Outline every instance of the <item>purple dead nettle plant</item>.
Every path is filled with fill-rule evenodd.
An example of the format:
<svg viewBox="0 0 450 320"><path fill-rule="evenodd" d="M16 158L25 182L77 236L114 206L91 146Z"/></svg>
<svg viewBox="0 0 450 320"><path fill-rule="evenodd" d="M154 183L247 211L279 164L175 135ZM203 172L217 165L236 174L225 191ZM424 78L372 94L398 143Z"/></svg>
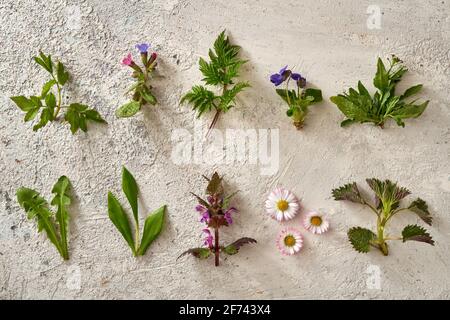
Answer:
<svg viewBox="0 0 450 320"><path fill-rule="evenodd" d="M204 237L204 247L193 248L186 251L180 255L180 257L189 254L201 259L205 259L214 254L215 258L215 266L219 266L220 252L230 255L236 254L243 245L250 243L256 243L255 239L245 237L241 238L226 246L221 246L219 240L219 229L222 227L227 227L232 225L234 216L238 211L235 207L231 206L230 202L235 193L227 195L222 184L222 179L216 171L211 178L204 177L208 182L206 190L206 201L196 194L192 193L197 199L199 203L195 208L200 216L199 221L207 226L202 230Z"/></svg>
<svg viewBox="0 0 450 320"><path fill-rule="evenodd" d="M308 107L313 104L318 103L322 101L322 93L320 89L307 88L307 80L300 74L288 69L288 66L285 66L277 73L270 75L270 81L277 87L285 83L285 87L282 89L276 89L276 93L285 101L288 106L288 109L286 113L288 117L292 118L294 126L298 129L302 129L308 111ZM294 89L291 89L290 83L294 82Z"/></svg>

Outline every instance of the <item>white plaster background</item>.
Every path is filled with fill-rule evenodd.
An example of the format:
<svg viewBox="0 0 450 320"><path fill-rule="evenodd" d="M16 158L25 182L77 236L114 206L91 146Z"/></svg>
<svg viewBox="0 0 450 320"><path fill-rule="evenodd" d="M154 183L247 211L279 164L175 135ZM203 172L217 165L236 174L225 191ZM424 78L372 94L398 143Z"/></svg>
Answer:
<svg viewBox="0 0 450 320"><path fill-rule="evenodd" d="M449 159L450 1L334 1L166 0L144 1L105 0L68 1L0 0L0 92L1 96L0 139L0 298L88 299L157 298L250 298L255 299L278 298L450 298L449 238L450 170ZM241 211L235 225L222 233L229 240L242 236L256 237L258 243L225 260L219 268L213 268L213 261L199 261L191 257L175 260L182 250L201 244L201 228L193 209L195 201L188 191L204 190L202 175L218 168L199 165L177 166L172 161L170 136L173 128L193 129L195 116L188 106L179 106L180 96L201 78L197 65L199 56L205 55L218 33L225 27L235 42L243 47L242 56L250 60L242 74L254 87L241 95L240 105L220 120L217 128L280 128L280 170L273 176L261 176L257 167L249 164L219 168L225 174L229 188L241 190L235 202ZM391 178L428 202L436 221L429 230L436 241L435 248L419 243L392 243L390 256L386 258L376 251L364 255L356 253L347 242L346 231L352 225L373 226L375 222L370 212L358 206L331 200L331 189L351 181L363 184L366 177ZM402 86L424 82L423 96L433 100L421 119L408 121L404 130L391 122L384 130L368 125L356 125L343 129L338 126L343 116L327 99L361 80L372 87L376 57L396 53L411 70ZM110 124L106 126L91 126L88 133L71 134L66 126L51 124L35 134L22 120L23 115L7 97L14 95L38 93L46 75L30 59L40 49L63 60L73 76L66 94L72 101L78 100L97 108ZM135 174L143 196L142 212L146 213L164 203L168 204L168 218L164 231L143 258L133 259L124 241L107 217L106 198L108 189L120 195L120 176L123 163ZM322 237L305 234L305 246L300 255L282 258L273 243L282 226L266 217L262 207L266 194L278 183L290 188L303 200L304 210L324 207L331 215L332 231ZM71 179L76 200L71 209L70 261L64 263L44 235L38 235L34 223L27 220L15 197L15 191L20 185L35 188L49 198L52 185L63 173ZM120 59L139 42L150 41L160 56L160 76L155 83L159 104L131 119L117 120L113 111L127 99L122 95L131 83L128 69L120 65ZM304 130L298 133L285 115L285 106L274 92L267 76L285 64L297 65L308 80L323 90L325 102L312 108ZM383 13L381 30L368 30L366 8L372 4L380 5ZM366 288L367 272L369 265L378 265L381 271L381 289L377 290ZM399 231L408 223L421 223L414 215L404 215L394 220L391 229ZM70 273L80 268L81 288L70 286ZM199 120L207 126L212 115ZM285 225L299 226L299 218Z"/></svg>

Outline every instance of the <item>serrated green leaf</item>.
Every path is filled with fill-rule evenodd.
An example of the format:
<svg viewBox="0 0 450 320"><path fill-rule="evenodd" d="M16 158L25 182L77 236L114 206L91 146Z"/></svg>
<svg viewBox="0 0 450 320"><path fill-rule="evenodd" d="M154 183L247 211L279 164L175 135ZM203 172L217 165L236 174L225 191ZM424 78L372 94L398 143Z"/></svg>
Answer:
<svg viewBox="0 0 450 320"><path fill-rule="evenodd" d="M348 237L350 242L355 250L362 253L366 253L370 251L370 247L373 241L376 240L376 235L370 230L364 228L358 227L354 227L348 230Z"/></svg>
<svg viewBox="0 0 450 320"><path fill-rule="evenodd" d="M227 246L222 249L223 251L224 252L229 255L233 255L237 253L242 246L246 244L256 243L258 242L254 239L246 237L245 237L237 240L231 244Z"/></svg>
<svg viewBox="0 0 450 320"><path fill-rule="evenodd" d="M61 242L61 246L63 253L63 257L67 259L69 258L68 247L67 242L69 214L68 215L67 207L71 204L71 200L69 192L70 190L70 180L65 176L63 176L58 179L57 183L53 187L52 191L55 195L50 204L57 206L57 211L55 216L59 227Z"/></svg>
<svg viewBox="0 0 450 320"><path fill-rule="evenodd" d="M116 116L119 118L124 118L133 116L140 110L141 106L139 102L133 100L123 105L116 110Z"/></svg>
<svg viewBox="0 0 450 320"><path fill-rule="evenodd" d="M365 202L355 182L353 182L332 190L332 194L335 200L339 201L340 200L345 200L357 203L364 204Z"/></svg>
<svg viewBox="0 0 450 320"><path fill-rule="evenodd" d="M33 125L33 131L36 131L43 127L49 122L53 121L53 110L49 108L44 108L41 113L40 120L34 127Z"/></svg>
<svg viewBox="0 0 450 320"><path fill-rule="evenodd" d="M409 190L403 187L401 187L389 180L382 181L375 178L365 179L370 188L375 192L376 196L376 208L383 208L384 213L389 213L395 209L399 206L399 201L401 200L410 194Z"/></svg>
<svg viewBox="0 0 450 320"><path fill-rule="evenodd" d="M122 188L129 202L132 209L133 215L135 222L136 226L139 226L138 209L138 194L139 192L138 187L136 181L133 176L126 168L127 167L123 167L122 180Z"/></svg>
<svg viewBox="0 0 450 320"><path fill-rule="evenodd" d="M45 98L47 94L56 83L56 81L52 79L48 81L43 85L43 87L41 93L41 99L45 99Z"/></svg>
<svg viewBox="0 0 450 320"><path fill-rule="evenodd" d="M165 205L155 211L150 215L146 218L141 242L140 246L138 250L138 255L144 255L150 245L156 238L160 233L162 229L164 221L164 217L166 209Z"/></svg>
<svg viewBox="0 0 450 320"><path fill-rule="evenodd" d="M53 93L48 93L45 98L45 102L47 107L53 110L56 106L56 99Z"/></svg>
<svg viewBox="0 0 450 320"><path fill-rule="evenodd" d="M53 63L50 55L47 56L42 52L41 51L39 57L34 57L35 62L42 66L45 70L52 74L53 72Z"/></svg>
<svg viewBox="0 0 450 320"><path fill-rule="evenodd" d="M66 82L67 82L69 78L69 74L65 69L64 65L60 62L58 62L57 67L57 77L58 81L61 86L64 86Z"/></svg>
<svg viewBox="0 0 450 320"><path fill-rule="evenodd" d="M230 104L234 104L237 94L244 90L246 88L251 86L246 82L239 82L234 85L234 87L224 92L222 96L220 98L220 102L217 108L225 112L230 108Z"/></svg>
<svg viewBox="0 0 450 320"><path fill-rule="evenodd" d="M202 86L194 86L191 91L185 94L181 99L181 103L188 102L193 106L193 110L196 110L198 113L198 118L205 112L210 111L215 108L215 104L214 104L216 97L213 92L209 90Z"/></svg>
<svg viewBox="0 0 450 320"><path fill-rule="evenodd" d="M110 219L117 229L122 235L134 254L136 254L135 243L132 234L131 228L129 222L128 217L121 205L114 195L110 191L108 194L108 213Z"/></svg>
<svg viewBox="0 0 450 320"><path fill-rule="evenodd" d="M89 109L87 105L77 103L73 103L69 105L64 117L66 121L70 124L70 128L73 135L80 129L85 132L87 131L87 120L93 121L99 123L107 123L100 115L97 111L93 109Z"/></svg>
<svg viewBox="0 0 450 320"><path fill-rule="evenodd" d="M432 225L432 221L433 219L428 209L428 206L426 202L420 198L418 198L410 204L408 208L410 210L418 215L420 219L421 219L427 224L431 226Z"/></svg>
<svg viewBox="0 0 450 320"><path fill-rule="evenodd" d="M35 106L33 102L29 99L24 96L15 96L10 98L22 111L27 112L33 109L35 109Z"/></svg>
<svg viewBox="0 0 450 320"><path fill-rule="evenodd" d="M417 225L409 225L404 228L402 232L403 242L410 241L415 241L424 242L430 244L434 246L434 241L428 232L423 228Z"/></svg>

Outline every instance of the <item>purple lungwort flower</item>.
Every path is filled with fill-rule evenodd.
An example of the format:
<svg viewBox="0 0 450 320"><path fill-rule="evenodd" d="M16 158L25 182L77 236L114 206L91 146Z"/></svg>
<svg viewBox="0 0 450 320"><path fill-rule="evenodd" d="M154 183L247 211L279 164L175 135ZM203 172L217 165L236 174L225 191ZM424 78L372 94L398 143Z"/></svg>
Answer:
<svg viewBox="0 0 450 320"><path fill-rule="evenodd" d="M275 86L279 86L281 84L290 76L291 72L291 71L286 68L288 67L287 65L281 69L278 73L273 74L270 76L270 80Z"/></svg>
<svg viewBox="0 0 450 320"><path fill-rule="evenodd" d="M140 43L142 44L137 44L136 47L140 52L142 54L147 53L149 48L150 48L150 44L146 43Z"/></svg>
<svg viewBox="0 0 450 320"><path fill-rule="evenodd" d="M214 247L213 246L213 241L214 239L209 229L206 228L202 230L206 235L204 242L204 245L208 246L210 248Z"/></svg>
<svg viewBox="0 0 450 320"><path fill-rule="evenodd" d="M197 205L195 208L195 210L201 214L201 217L200 222L204 222L208 223L210 218L210 216L209 212L207 208L201 205Z"/></svg>
<svg viewBox="0 0 450 320"><path fill-rule="evenodd" d="M236 208L232 207L228 209L227 209L225 213L224 212L224 217L228 224L231 225L233 222L232 218L232 214L236 213L238 212Z"/></svg>

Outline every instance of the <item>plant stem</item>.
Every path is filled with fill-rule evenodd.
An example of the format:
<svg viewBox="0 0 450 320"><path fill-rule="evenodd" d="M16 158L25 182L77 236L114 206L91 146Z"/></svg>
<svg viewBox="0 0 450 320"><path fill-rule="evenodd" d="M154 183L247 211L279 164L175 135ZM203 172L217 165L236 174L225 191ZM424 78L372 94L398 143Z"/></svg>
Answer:
<svg viewBox="0 0 450 320"><path fill-rule="evenodd" d="M135 239L135 250L137 255L138 249L139 251L140 241L140 237L139 224L137 220L136 222Z"/></svg>
<svg viewBox="0 0 450 320"><path fill-rule="evenodd" d="M383 254L383 255L387 256L388 254L388 247L386 241L385 243L386 239L384 237L384 227L385 229L386 220L383 221L379 216L377 223L378 237L378 241L379 247Z"/></svg>
<svg viewBox="0 0 450 320"><path fill-rule="evenodd" d="M62 102L62 96L61 91L62 91L60 86L57 80L53 74L52 73L52 77L56 83L58 95L58 101L56 109L54 115L52 116L56 119L60 111Z"/></svg>
<svg viewBox="0 0 450 320"><path fill-rule="evenodd" d="M215 247L214 245L215 253L215 265L216 267L219 266L219 230L217 226L215 229Z"/></svg>
<svg viewBox="0 0 450 320"><path fill-rule="evenodd" d="M206 136L208 136L210 132L213 128L217 122L221 113L222 110L216 107L216 113L208 129ZM228 85L226 84L223 85L222 96L223 96L227 90Z"/></svg>

